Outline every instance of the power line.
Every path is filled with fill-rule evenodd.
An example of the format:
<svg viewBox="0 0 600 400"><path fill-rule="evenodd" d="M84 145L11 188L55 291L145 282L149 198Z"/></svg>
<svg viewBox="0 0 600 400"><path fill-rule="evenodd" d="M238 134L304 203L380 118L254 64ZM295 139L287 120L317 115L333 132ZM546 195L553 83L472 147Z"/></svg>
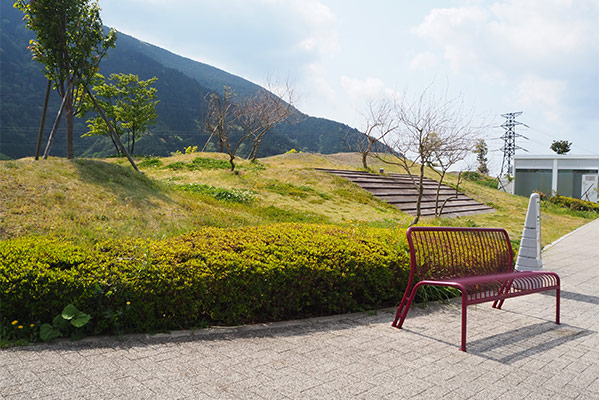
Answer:
<svg viewBox="0 0 600 400"><path fill-rule="evenodd" d="M504 171L506 171L506 175L510 175L512 168L512 160L517 149L527 151L527 150L516 145L516 138L521 137L528 139L527 137L516 133L515 128L518 125L528 126L520 122L516 121L516 117L522 114L522 112L515 112L511 113L501 114L502 117L506 118L506 122L500 126L505 129L505 133L500 139L504 139L504 145L500 150L504 152L504 155L500 172L501 176L505 175Z"/></svg>

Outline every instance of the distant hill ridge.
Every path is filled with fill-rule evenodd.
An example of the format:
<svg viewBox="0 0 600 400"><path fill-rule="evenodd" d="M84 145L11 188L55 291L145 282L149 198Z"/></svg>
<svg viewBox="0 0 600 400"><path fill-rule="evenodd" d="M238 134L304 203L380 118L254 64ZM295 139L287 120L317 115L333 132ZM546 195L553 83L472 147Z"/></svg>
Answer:
<svg viewBox="0 0 600 400"><path fill-rule="evenodd" d="M186 57L180 56L169 51L154 45L137 39L123 33L118 33L118 39L122 45L129 47L137 47L143 53L165 66L179 71L191 78L195 80L201 85L213 91L217 92L222 91L223 86L229 86L235 89L237 94L243 96L255 94L262 87L245 79L204 63L196 61Z"/></svg>
<svg viewBox="0 0 600 400"><path fill-rule="evenodd" d="M112 73L133 73L146 80L156 75L159 102L157 109L159 117L149 134L136 143L136 154L165 156L190 145L203 145L207 139L206 135L199 131L197 121L202 121L206 111L205 97L211 93L221 93L223 86L230 86L241 97L256 93L261 87L247 80L206 64L183 57L125 34L118 33L116 46L102 62L100 72L106 76ZM25 27L21 12L12 7L12 1L2 1L0 7L0 158L18 158L34 155L46 84L41 65L32 60L27 45L34 34ZM329 154L348 151L346 137L354 141L362 134L344 124L322 118L306 116L295 125L284 124L276 128L265 137L258 156L262 157L282 153L292 149ZM76 119L75 130L75 151L78 156L107 156L114 152L112 144L105 138L81 138L87 130L84 119ZM46 124L44 144L60 103L58 95L52 92ZM61 156L65 155L64 134L64 124L61 128L50 155Z"/></svg>

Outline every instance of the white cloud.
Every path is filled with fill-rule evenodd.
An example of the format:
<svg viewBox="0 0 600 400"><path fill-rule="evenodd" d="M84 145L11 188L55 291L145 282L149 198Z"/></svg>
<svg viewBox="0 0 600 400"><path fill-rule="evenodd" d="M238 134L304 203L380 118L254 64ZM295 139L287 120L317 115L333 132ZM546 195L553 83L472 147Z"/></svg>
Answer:
<svg viewBox="0 0 600 400"><path fill-rule="evenodd" d="M307 25L309 29L305 30L308 37L302 40L301 44L309 50L316 50L322 53L327 53L334 52L339 50L339 45L337 32L335 29L336 18L329 8L324 5L319 1L312 0L308 1L303 2L291 1L288 2L292 10L294 15L300 15Z"/></svg>
<svg viewBox="0 0 600 400"><path fill-rule="evenodd" d="M385 86L384 82L377 78L369 77L363 80L356 78L351 78L344 75L340 77L340 82L342 87L353 101L364 101L364 99L372 99L383 96L393 98L397 93L392 89Z"/></svg>
<svg viewBox="0 0 600 400"><path fill-rule="evenodd" d="M414 70L434 68L439 64L438 57L434 53L430 52L422 52L413 57L409 65L409 69Z"/></svg>
<svg viewBox="0 0 600 400"><path fill-rule="evenodd" d="M424 37L429 37L437 41L446 41L451 38L455 37L459 34L458 30L468 26L478 25L485 22L490 17L484 8L476 6L471 7L434 9L427 15L424 22L417 27L414 32Z"/></svg>
<svg viewBox="0 0 600 400"><path fill-rule="evenodd" d="M473 42L481 39L478 35L474 35L473 32L479 32L489 18L489 12L483 8L474 6L472 7L454 8L434 9L428 14L423 23L412 31L418 35L442 46L444 58L448 61L452 70L456 72L466 66L477 62L477 56L474 50Z"/></svg>
<svg viewBox="0 0 600 400"><path fill-rule="evenodd" d="M591 43L590 39L597 34L597 28L588 14L593 8L589 1L580 1L575 4L569 1L551 0L540 0L518 1L513 0L503 3L496 3L490 7L495 18L489 24L489 30L494 40L499 40L506 46L522 55L532 58L556 59L588 47Z"/></svg>
<svg viewBox="0 0 600 400"><path fill-rule="evenodd" d="M584 0L576 2L560 0L504 0L488 5L483 2L479 5L431 10L422 23L412 31L416 34L441 47L445 60L449 62L454 72L475 68L488 73L490 69L520 72L529 68L532 63L534 67L548 65L567 68L574 58L580 58L591 52L597 44L597 21L589 15L597 15L597 4L592 0Z"/></svg>
<svg viewBox="0 0 600 400"><path fill-rule="evenodd" d="M547 120L554 121L558 121L563 117L564 109L562 102L567 86L564 81L543 79L536 76L528 76L519 83L517 99L519 105L523 107L534 107L542 109Z"/></svg>
<svg viewBox="0 0 600 400"><path fill-rule="evenodd" d="M315 98L320 100L320 102L335 102L337 94L335 90L331 85L328 79L326 78L324 69L322 65L318 63L314 63L307 66L305 73L305 81L308 83L305 85L311 89L310 95Z"/></svg>

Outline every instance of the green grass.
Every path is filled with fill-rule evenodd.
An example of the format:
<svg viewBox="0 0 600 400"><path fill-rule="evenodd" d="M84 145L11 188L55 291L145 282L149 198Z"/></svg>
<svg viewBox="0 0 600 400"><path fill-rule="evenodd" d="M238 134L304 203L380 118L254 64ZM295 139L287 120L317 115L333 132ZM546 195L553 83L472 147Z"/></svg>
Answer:
<svg viewBox="0 0 600 400"><path fill-rule="evenodd" d="M173 185L172 187L177 190L208 195L218 200L246 204L254 201L256 194L253 192L248 190L228 189L199 184L182 184L180 185Z"/></svg>
<svg viewBox="0 0 600 400"><path fill-rule="evenodd" d="M157 158L145 158L142 160L137 162L137 166L140 168L161 167L162 165L162 161Z"/></svg>
<svg viewBox="0 0 600 400"><path fill-rule="evenodd" d="M214 169L229 169L230 165L228 161L202 157L196 157L186 166L191 170Z"/></svg>
<svg viewBox="0 0 600 400"><path fill-rule="evenodd" d="M144 174L135 173L125 159L113 158L102 160L79 159L72 161L57 159L38 161L31 159L0 161L0 240L31 235L45 235L69 238L77 242L94 243L105 239L122 238L165 238L196 230L204 226L239 227L284 222L315 222L344 225L392 228L407 227L413 218L373 196L347 180L313 169L317 167L355 169L361 167L360 155L346 153L330 155L303 153L289 154L261 159L256 162L236 159L236 173L231 173L226 155L211 153L194 153L162 158L144 158L139 162ZM528 202L527 198L507 194L476 181L466 181L459 186L467 195L496 208L498 212L455 218L421 218L420 225L505 227L513 239L520 239ZM542 206L542 242L546 244L597 217L594 212L578 211L545 202ZM398 167L370 159L370 167L377 172L382 166L386 172L402 172ZM447 183L456 184L456 176L448 175ZM435 173L428 171L428 176L435 179Z"/></svg>

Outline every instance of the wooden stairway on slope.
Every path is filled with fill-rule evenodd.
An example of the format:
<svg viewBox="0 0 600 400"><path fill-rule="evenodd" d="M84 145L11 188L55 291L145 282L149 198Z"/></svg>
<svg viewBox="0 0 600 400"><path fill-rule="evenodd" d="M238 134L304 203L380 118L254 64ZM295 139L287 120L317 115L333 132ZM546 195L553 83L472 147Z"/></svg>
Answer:
<svg viewBox="0 0 600 400"><path fill-rule="evenodd" d="M416 215L416 205L418 193L409 175L397 174L376 175L366 172L318 168L316 170L327 172L349 180L371 193L378 198L398 208L405 213ZM483 213L496 212L493 208L477 201L459 192L456 198L456 190L443 184L440 189L439 205L443 204L444 200L451 198L446 204L442 212L442 216L449 217L470 215ZM424 178L423 185L423 195L421 201L421 216L435 216L436 191L438 183L430 179Z"/></svg>

